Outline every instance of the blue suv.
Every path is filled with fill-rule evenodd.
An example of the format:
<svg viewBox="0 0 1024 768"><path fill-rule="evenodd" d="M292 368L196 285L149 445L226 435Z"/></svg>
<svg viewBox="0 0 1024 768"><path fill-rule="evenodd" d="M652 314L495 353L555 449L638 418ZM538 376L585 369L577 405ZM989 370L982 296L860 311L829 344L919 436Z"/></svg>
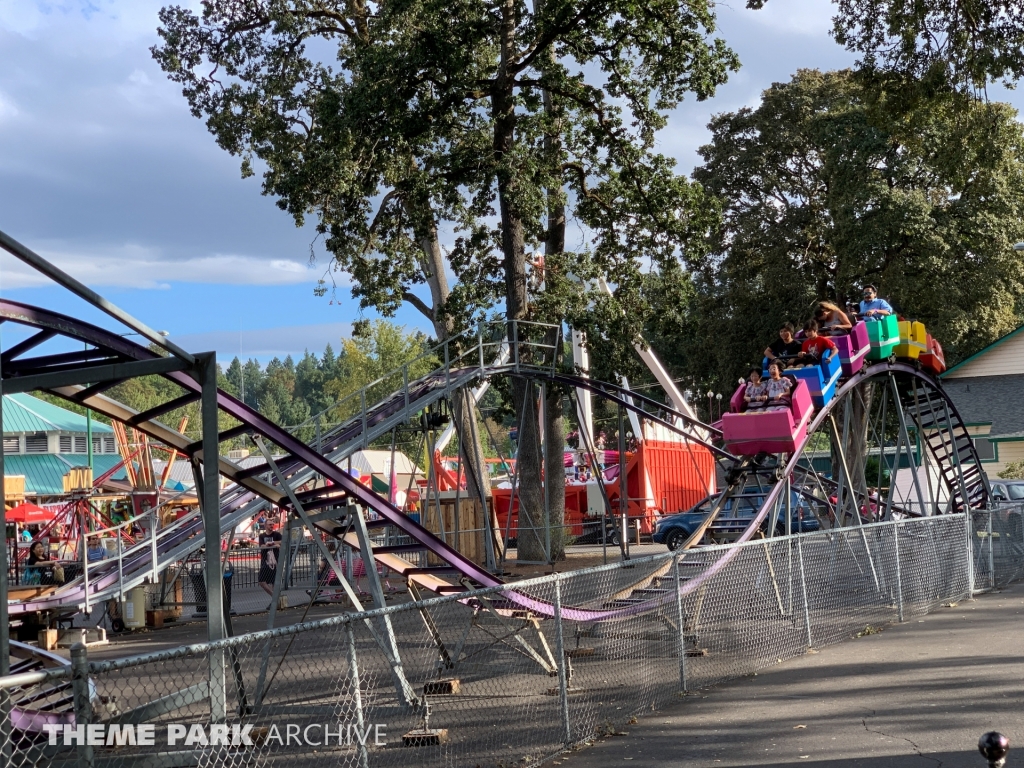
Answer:
<svg viewBox="0 0 1024 768"><path fill-rule="evenodd" d="M748 489L727 499L723 508L705 533L718 541L735 539L746 529L765 501L768 490ZM720 494L709 496L689 510L660 518L653 536L653 542L665 544L669 550L677 550L704 521L713 508ZM819 524L807 500L793 489L791 503L792 533L819 531ZM780 517L776 529L777 535L785 534L785 520Z"/></svg>

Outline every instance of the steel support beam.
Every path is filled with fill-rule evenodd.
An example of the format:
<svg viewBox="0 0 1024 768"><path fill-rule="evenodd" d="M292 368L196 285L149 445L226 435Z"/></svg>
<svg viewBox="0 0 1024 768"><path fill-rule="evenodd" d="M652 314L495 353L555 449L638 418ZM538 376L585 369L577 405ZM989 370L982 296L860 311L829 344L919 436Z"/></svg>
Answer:
<svg viewBox="0 0 1024 768"><path fill-rule="evenodd" d="M197 379L202 388L201 411L203 453L202 460L202 487L199 495L204 526L206 555L205 563L208 621L208 638L211 642L223 639L226 635L224 616L223 581L220 553L220 537L219 448L216 355L212 352L197 354ZM211 652L209 657L211 722L223 722L226 716L225 660L223 649Z"/></svg>
<svg viewBox="0 0 1024 768"><path fill-rule="evenodd" d="M896 406L899 425L903 441L907 448L908 452L910 468L912 472L913 481L920 506L920 514L924 516L930 514L930 508L925 504L924 495L921 488L918 470L919 468L914 462L914 452L915 444L910 441L908 428L897 383L894 376L890 375L889 380ZM891 483L895 486L895 471ZM898 452L897 459L894 469L898 468Z"/></svg>
<svg viewBox="0 0 1024 768"><path fill-rule="evenodd" d="M4 392L8 394L111 381L115 381L142 376L188 370L188 363L173 357L93 366L84 366L75 369L26 375L7 379L4 383Z"/></svg>
<svg viewBox="0 0 1024 768"><path fill-rule="evenodd" d="M11 347L0 356L0 364L6 364L28 351L43 343L56 335L56 331L49 329L38 332L29 338Z"/></svg>
<svg viewBox="0 0 1024 768"><path fill-rule="evenodd" d="M348 598L357 612L365 610L348 580L325 545L288 481L284 476L261 437L255 435L252 440L265 458L269 468L274 474L291 503L293 508L311 532L313 543L332 568ZM420 700L405 675L389 616L385 615L383 620L387 629L387 636L383 637L376 631L370 619L364 619L365 624L388 660L397 692L403 697L408 705L416 707L420 706ZM372 551L368 562L373 564ZM357 510L354 515L360 514Z"/></svg>

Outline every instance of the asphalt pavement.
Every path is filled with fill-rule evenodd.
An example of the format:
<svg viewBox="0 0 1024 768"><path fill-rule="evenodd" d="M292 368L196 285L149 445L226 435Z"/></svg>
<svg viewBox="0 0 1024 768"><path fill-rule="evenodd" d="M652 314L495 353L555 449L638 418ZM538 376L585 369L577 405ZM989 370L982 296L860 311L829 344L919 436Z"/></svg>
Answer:
<svg viewBox="0 0 1024 768"><path fill-rule="evenodd" d="M620 734L552 761L565 768L594 768L656 766L685 766L689 768L726 768L730 766L878 767L977 768L988 765L977 751L978 736L989 730L999 730L1011 740L1007 767L1024 767L1024 582L864 636L812 652L751 676L685 696L665 709L647 714Z"/></svg>

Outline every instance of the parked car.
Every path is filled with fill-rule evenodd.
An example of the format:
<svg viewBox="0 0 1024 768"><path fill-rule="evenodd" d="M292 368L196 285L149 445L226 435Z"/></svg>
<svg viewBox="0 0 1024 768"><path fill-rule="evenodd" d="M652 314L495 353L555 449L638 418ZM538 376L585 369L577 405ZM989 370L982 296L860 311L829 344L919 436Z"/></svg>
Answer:
<svg viewBox="0 0 1024 768"><path fill-rule="evenodd" d="M768 492L760 489L748 489L727 499L722 510L710 526L706 535L717 541L736 539L748 526L751 520L763 505ZM707 497L689 510L661 518L653 535L653 542L665 544L669 550L678 549L705 520L712 510L720 494L715 494ZM791 494L792 533L801 533L819 530L819 524L807 500L794 490ZM776 534L781 535L786 533L785 519L780 519L776 526Z"/></svg>
<svg viewBox="0 0 1024 768"><path fill-rule="evenodd" d="M992 502L999 505L1012 504L1020 504L1024 505L1024 480L1000 480L990 482Z"/></svg>

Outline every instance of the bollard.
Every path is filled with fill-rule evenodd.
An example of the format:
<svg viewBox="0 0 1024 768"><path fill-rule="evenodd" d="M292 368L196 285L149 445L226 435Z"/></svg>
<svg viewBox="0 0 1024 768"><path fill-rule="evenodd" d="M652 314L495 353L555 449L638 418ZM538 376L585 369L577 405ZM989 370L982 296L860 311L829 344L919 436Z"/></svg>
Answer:
<svg viewBox="0 0 1024 768"><path fill-rule="evenodd" d="M988 762L990 768L1002 768L1005 764L1007 755L1009 748L1009 741L1007 737L996 731L984 733L979 740L978 747L979 751Z"/></svg>

